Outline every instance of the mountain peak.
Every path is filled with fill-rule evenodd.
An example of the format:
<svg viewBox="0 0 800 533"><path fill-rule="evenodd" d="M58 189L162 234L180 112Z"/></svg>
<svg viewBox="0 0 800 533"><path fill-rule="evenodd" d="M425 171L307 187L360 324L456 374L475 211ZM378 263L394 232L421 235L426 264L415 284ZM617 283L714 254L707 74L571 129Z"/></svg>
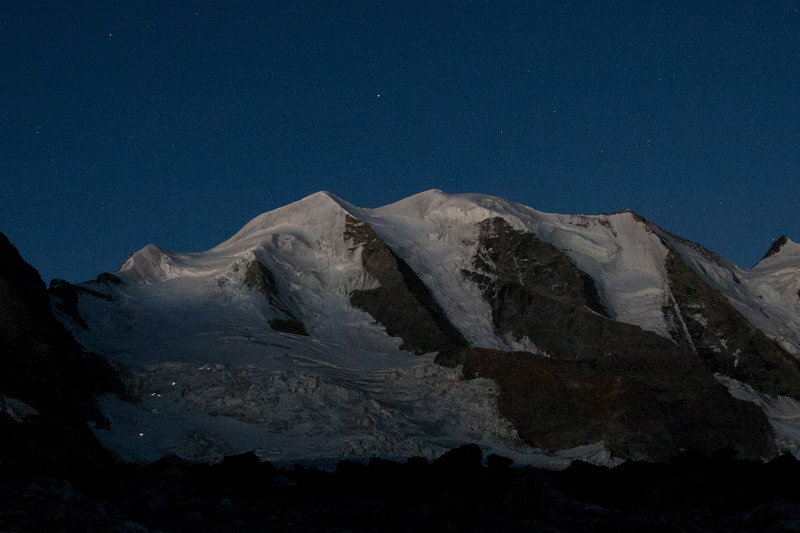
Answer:
<svg viewBox="0 0 800 533"><path fill-rule="evenodd" d="M356 207L328 191L323 191L316 192L301 199L272 211L263 214L270 214L268 213L296 210L311 210L329 207L337 209L341 208L348 212L357 208Z"/></svg>
<svg viewBox="0 0 800 533"><path fill-rule="evenodd" d="M359 208L341 199L328 191L319 191L297 201L257 216L244 225L236 234L215 248L222 248L232 244L256 238L263 233L272 231L276 226L285 225L291 225L303 227L323 226L328 224L338 216L343 216L343 213L349 214L358 218Z"/></svg>
<svg viewBox="0 0 800 533"><path fill-rule="evenodd" d="M309 195L298 202L313 201L333 201L337 203L342 203L344 201L329 191L322 190Z"/></svg>
<svg viewBox="0 0 800 533"><path fill-rule="evenodd" d="M767 266L792 266L800 264L800 244L796 243L784 235L774 241L763 257L753 268Z"/></svg>
<svg viewBox="0 0 800 533"><path fill-rule="evenodd" d="M436 188L432 188L412 196L431 197L446 197L450 196L449 194L440 189Z"/></svg>
<svg viewBox="0 0 800 533"><path fill-rule="evenodd" d="M629 214L635 220L642 223L647 224L651 224L651 222L647 219L635 211L635 210L628 208L611 213L610 215L620 215Z"/></svg>
<svg viewBox="0 0 800 533"><path fill-rule="evenodd" d="M768 250L762 258L765 259L770 257L778 253L784 245L786 245L789 241L788 237L787 238L784 234L774 241Z"/></svg>
<svg viewBox="0 0 800 533"><path fill-rule="evenodd" d="M475 222L497 215L493 210L501 206L507 206L508 202L502 199L483 194L462 193L456 194L450 194L438 189L431 189L408 197L377 209L380 213L425 218L433 213L450 211L451 215L456 212L460 212L465 219Z"/></svg>
<svg viewBox="0 0 800 533"><path fill-rule="evenodd" d="M129 256L127 260L119 267L118 274L129 276L136 279L148 280L149 279L159 279L167 277L175 255L180 255L151 243Z"/></svg>
<svg viewBox="0 0 800 533"><path fill-rule="evenodd" d="M322 190L307 196L299 200L270 212L275 212L287 210L309 209L327 207L341 208L348 212L357 211L359 208L328 191Z"/></svg>

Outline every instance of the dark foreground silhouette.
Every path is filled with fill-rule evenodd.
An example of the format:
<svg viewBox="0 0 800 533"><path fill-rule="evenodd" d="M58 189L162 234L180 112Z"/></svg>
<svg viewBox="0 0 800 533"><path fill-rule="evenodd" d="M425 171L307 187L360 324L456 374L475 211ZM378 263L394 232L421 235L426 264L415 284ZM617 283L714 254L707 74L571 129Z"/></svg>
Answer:
<svg viewBox="0 0 800 533"><path fill-rule="evenodd" d="M686 452L667 463L627 462L611 470L577 461L562 472L511 466L511 460L491 454L484 462L480 448L474 444L459 447L431 462L415 457L401 463L376 458L365 464L341 460L333 473L300 466L282 470L250 453L231 456L216 464L189 464L172 455L146 466L124 464L102 473L65 479L20 474L4 476L0 488L0 531L126 531L130 532L265 531L646 531L654 532L709 531L800 531L800 463L788 454L767 462L737 460L724 451L708 457Z"/></svg>
<svg viewBox="0 0 800 533"><path fill-rule="evenodd" d="M117 463L90 432L89 423L102 428L106 423L94 402L94 396L111 393L126 397L124 380L103 357L86 352L52 315L50 300L39 274L20 257L15 247L0 233L0 532L97 532L410 531L607 531L611 532L800 531L800 464L791 456L782 456L769 462L737 460L733 453L719 452L709 457L686 452L667 463L627 462L611 470L578 462L561 472L512 467L508 459L489 455L484 466L481 449L473 444L455 449L432 462L416 457L401 463L375 459L366 464L342 461L333 473L300 466L281 470L250 453L228 457L219 464L190 464L171 456L147 466ZM55 283L50 290L61 294L62 312L70 313L74 295L68 285ZM749 432L739 416L737 430ZM638 433L651 440L654 435L639 428ZM563 422L549 413L551 423ZM687 426L687 416L679 416L679 421ZM103 282L114 279L101 276L96 282ZM691 425L707 433L703 424Z"/></svg>

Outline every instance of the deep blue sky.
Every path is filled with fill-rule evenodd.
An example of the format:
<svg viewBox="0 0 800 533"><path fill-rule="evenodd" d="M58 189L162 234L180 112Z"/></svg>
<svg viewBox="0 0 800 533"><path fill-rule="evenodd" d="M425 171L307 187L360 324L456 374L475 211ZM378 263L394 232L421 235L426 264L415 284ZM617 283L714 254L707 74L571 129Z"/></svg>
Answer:
<svg viewBox="0 0 800 533"><path fill-rule="evenodd" d="M430 188L497 195L544 211L593 214L631 208L669 230L702 244L749 268L781 233L800 241L800 0L764 2L572 2L248 1L191 2L135 1L68 2L5 0L0 13L0 227L47 280L57 276L76 282L116 268L128 255L150 242L181 251L201 251L229 237L252 217L320 190L329 190L358 206L375 207Z"/></svg>

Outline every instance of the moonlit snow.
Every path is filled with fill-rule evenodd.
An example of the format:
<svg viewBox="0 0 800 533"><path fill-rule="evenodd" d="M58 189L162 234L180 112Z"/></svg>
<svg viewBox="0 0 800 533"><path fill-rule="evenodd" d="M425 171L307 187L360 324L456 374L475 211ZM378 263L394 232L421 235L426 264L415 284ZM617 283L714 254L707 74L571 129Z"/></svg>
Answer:
<svg viewBox="0 0 800 533"><path fill-rule="evenodd" d="M786 257L800 248L793 242L749 271L719 260L626 212L594 216L548 214L486 195L449 195L435 189L377 209L361 209L324 192L256 217L228 240L205 253L183 254L150 245L131 256L117 274L124 284L91 285L114 297L113 301L83 295L79 311L90 326L87 332L61 315L80 342L125 369L130 386L138 390L140 403L127 403L108 395L99 403L112 425L95 433L102 442L125 460L152 461L170 452L192 460L216 460L227 454L251 450L271 461L308 461L349 457L432 457L464 442L477 442L487 451L512 457L516 462L559 467L578 457L605 464L614 462L599 442L555 454L527 447L497 410L497 386L487 379L460 380L460 372L433 364L433 354L415 356L398 348L402 340L388 336L370 315L349 305L350 292L377 284L361 266L361 249L343 237L347 215L368 223L377 235L420 276L450 320L472 346L538 352L534 339L514 340L495 334L489 308L477 286L460 273L471 267L477 244L477 222L499 215L516 229L530 231L565 252L576 266L594 278L602 303L612 317L669 338L663 307L674 305L663 264L668 251L660 239L668 240L711 286L721 291L745 317L793 354L800 353L800 336L797 271ZM283 309L242 283L247 263L256 259L274 274ZM286 310L305 325L309 336L277 332L268 327L268 320L284 316Z"/></svg>

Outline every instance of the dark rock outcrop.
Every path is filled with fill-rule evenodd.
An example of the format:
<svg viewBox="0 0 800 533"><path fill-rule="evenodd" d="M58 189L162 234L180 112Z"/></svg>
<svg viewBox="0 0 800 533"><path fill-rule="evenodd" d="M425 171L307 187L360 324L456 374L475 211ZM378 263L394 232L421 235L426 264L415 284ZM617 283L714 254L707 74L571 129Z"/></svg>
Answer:
<svg viewBox="0 0 800 533"><path fill-rule="evenodd" d="M246 264L243 284L252 290L263 294L267 299L273 308L281 314L284 318L276 318L268 321L271 328L276 331L300 335L308 335L305 325L295 317L288 304L281 296L274 275L267 267L257 260L252 260Z"/></svg>
<svg viewBox="0 0 800 533"><path fill-rule="evenodd" d="M447 365L463 364L465 378L488 377L500 385L500 409L528 444L554 450L602 441L615 456L630 459L667 459L683 448L709 451L731 445L747 457L768 457L775 453L771 428L758 407L733 399L712 375L719 370L768 392L785 394L797 387L797 363L784 357L779 348L747 323L718 292L714 291L672 251L668 257L667 268L676 303L674 322L691 323L691 312L702 305L715 317L707 327L688 328L692 337L675 342L633 325L614 321L604 316L601 299L589 277L574 266L564 253L530 233L516 230L500 217L480 222L478 250L471 270L462 275L478 284L491 308L496 332L532 340L546 357L520 352L514 353L475 349L442 351L436 360ZM728 340L726 356L713 342L725 344L718 336Z"/></svg>
<svg viewBox="0 0 800 533"><path fill-rule="evenodd" d="M682 449L695 449L707 453L731 445L744 457L769 457L775 454L771 428L757 406L733 399L696 357L675 347L669 352L643 350L629 353L611 353L590 360L570 361L547 358L524 352L510 352L473 348L456 349L439 353L436 361L446 366L462 365L465 379L480 377L494 380L499 386L499 409L513 424L521 438L533 446L556 450L602 441L614 456L627 459L668 459Z"/></svg>
<svg viewBox="0 0 800 533"><path fill-rule="evenodd" d="M434 465L440 468L448 469L452 471L465 471L480 468L483 457L483 453L480 447L476 444L467 444L451 450L434 460Z"/></svg>
<svg viewBox="0 0 800 533"><path fill-rule="evenodd" d="M709 286L696 271L690 268L677 252L671 249L665 261L670 289L680 310L688 335L688 344L703 360L710 369L751 385L759 391L776 396L780 394L800 399L800 362L752 325L737 311L723 294Z"/></svg>
<svg viewBox="0 0 800 533"><path fill-rule="evenodd" d="M762 258L761 260L768 258L778 253L788 241L788 238L784 235L775 240Z"/></svg>
<svg viewBox="0 0 800 533"><path fill-rule="evenodd" d="M111 286L114 285L120 285L124 282L117 276L107 272L105 272L98 275L95 280L89 282L107 285Z"/></svg>
<svg viewBox="0 0 800 533"><path fill-rule="evenodd" d="M307 336L308 332L302 322L292 319L272 319L268 321L271 328L276 331L298 335Z"/></svg>
<svg viewBox="0 0 800 533"><path fill-rule="evenodd" d="M361 247L362 264L366 273L379 283L379 287L354 290L349 297L353 306L368 313L385 328L388 335L403 339L401 349L421 354L457 346L466 346L467 342L456 328L450 323L439 305L417 274L381 240L368 225L349 215L346 220L345 238L352 240L354 247Z"/></svg>
<svg viewBox="0 0 800 533"><path fill-rule="evenodd" d="M267 267L257 260L251 260L246 264L243 280L245 286L266 296L272 304L281 309L285 306L280 300L274 275Z"/></svg>
<svg viewBox="0 0 800 533"><path fill-rule="evenodd" d="M106 423L94 404L94 396L110 392L125 393L115 371L104 358L84 351L52 314L49 297L44 284L36 271L21 258L17 249L0 233L0 355L0 395L20 401L34 409L36 413L17 420L5 412L0 412L0 426L3 437L0 441L0 471L30 471L61 475L83 476L101 471L111 463L111 459L94 437L88 427L89 422L102 426Z"/></svg>
<svg viewBox="0 0 800 533"><path fill-rule="evenodd" d="M536 343L537 347L551 356L563 359L589 358L616 348L608 341L619 337L619 324L605 318L606 314L591 278L573 265L564 253L531 233L513 229L503 218L495 217L479 223L478 251L473 263L474 270L465 270L461 274L477 284L483 292L484 299L491 305L493 325L500 335L510 334L518 341L526 337ZM632 328L624 328L633 343L641 344L640 334Z"/></svg>

